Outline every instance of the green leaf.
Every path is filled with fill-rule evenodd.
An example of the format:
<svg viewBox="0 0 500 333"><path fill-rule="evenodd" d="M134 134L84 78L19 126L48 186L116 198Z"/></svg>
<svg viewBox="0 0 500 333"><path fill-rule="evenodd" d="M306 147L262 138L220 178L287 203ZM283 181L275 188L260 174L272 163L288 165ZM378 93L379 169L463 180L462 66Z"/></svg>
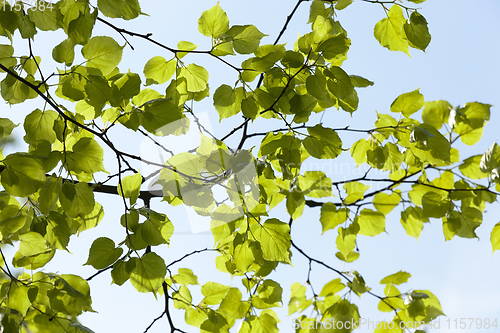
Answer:
<svg viewBox="0 0 500 333"><path fill-rule="evenodd" d="M92 106L98 111L102 110L105 103L109 100L112 93L111 87L109 86L108 82L104 76L98 75L88 75L86 84L85 85L85 91L87 95L87 103Z"/></svg>
<svg viewBox="0 0 500 333"><path fill-rule="evenodd" d="M177 48L180 50L185 51L190 51L194 50L199 46L195 44L187 41L181 41L177 44ZM190 52L178 52L177 54L177 58L180 59L182 58Z"/></svg>
<svg viewBox="0 0 500 333"><path fill-rule="evenodd" d="M347 221L348 215L348 211L345 207L338 210L337 209L335 204L330 202L326 202L321 206L320 221L322 225L322 231L323 235L327 230L333 229L339 225Z"/></svg>
<svg viewBox="0 0 500 333"><path fill-rule="evenodd" d="M428 219L423 216L423 212L421 208L417 207L408 207L407 209L401 212L401 217L400 221L406 231L407 235L415 237L417 240L423 229L423 222L428 222Z"/></svg>
<svg viewBox="0 0 500 333"><path fill-rule="evenodd" d="M126 198L130 198L131 205L135 203L139 195L142 182L142 177L139 171L138 173L124 177L121 182L118 186L118 193L122 196Z"/></svg>
<svg viewBox="0 0 500 333"><path fill-rule="evenodd" d="M48 216L49 224L48 222L45 237L48 242L54 247L58 249L68 250L67 247L69 243L70 237L73 234L68 223L68 219L66 215L60 214L54 211L51 211Z"/></svg>
<svg viewBox="0 0 500 333"><path fill-rule="evenodd" d="M7 309L11 309L16 310L24 317L32 303L29 298L29 292L30 288L20 283L15 282L8 285L4 285L2 289L7 289L6 291L2 290L2 295L6 295L6 303ZM2 321L2 327L4 324L3 319ZM10 331L13 333L16 331ZM3 327L6 328L6 326Z"/></svg>
<svg viewBox="0 0 500 333"><path fill-rule="evenodd" d="M37 33L37 30L34 23L31 20L28 15L22 15L18 16L18 28L22 38L26 39L31 38L29 39L33 39L35 34Z"/></svg>
<svg viewBox="0 0 500 333"><path fill-rule="evenodd" d="M241 54L249 54L254 52L259 46L260 41L263 37L267 36L259 31L255 26L251 25L243 25L245 26L234 25L224 34L230 36L233 43L233 47L235 51Z"/></svg>
<svg viewBox="0 0 500 333"><path fill-rule="evenodd" d="M387 17L378 22L375 27L374 32L375 37L383 47L385 47L392 51L402 51L409 55L408 41L404 38L403 31L404 33L403 26L406 21L404 17L402 9L399 5L394 4L387 13Z"/></svg>
<svg viewBox="0 0 500 333"><path fill-rule="evenodd" d="M180 71L180 76L185 78L187 82L187 91L192 92L197 92L202 91L206 89L209 77L208 71L204 68L200 66L194 64L190 64L186 67L182 67Z"/></svg>
<svg viewBox="0 0 500 333"><path fill-rule="evenodd" d="M352 83L354 87L366 87L374 85L374 82L371 81L363 77L356 75L349 75L351 82Z"/></svg>
<svg viewBox="0 0 500 333"><path fill-rule="evenodd" d="M326 102L330 102L330 97L327 88L327 81L325 76L321 72L320 74L307 76L306 83L307 92L312 96L319 100Z"/></svg>
<svg viewBox="0 0 500 333"><path fill-rule="evenodd" d="M255 297L252 301L252 305L260 309L265 309L274 307L279 306L282 301L282 289L280 285L276 282L270 279L266 279L261 283L257 289L258 297Z"/></svg>
<svg viewBox="0 0 500 333"><path fill-rule="evenodd" d="M74 60L75 55L74 48L74 44L72 40L70 39L66 39L56 46L54 48L52 52L52 56L53 58L56 62L65 64L67 66L71 66Z"/></svg>
<svg viewBox="0 0 500 333"><path fill-rule="evenodd" d="M121 256L123 252L123 248L115 248L115 244L113 240L105 237L99 237L93 242L89 251L89 256L87 262L83 265L92 265L96 269L102 269L106 268L114 263Z"/></svg>
<svg viewBox="0 0 500 333"><path fill-rule="evenodd" d="M59 198L61 205L65 211L66 214L71 217L85 216L89 214L93 211L95 203L94 198L94 194L91 188L85 183L81 183L73 184L69 182L65 182L62 186Z"/></svg>
<svg viewBox="0 0 500 333"><path fill-rule="evenodd" d="M192 326L199 327L201 326L203 322L207 319L207 315L206 312L198 308L188 307L186 310L185 320L187 324Z"/></svg>
<svg viewBox="0 0 500 333"><path fill-rule="evenodd" d="M2 11L0 11L0 35L10 38L13 38L11 36L18 27L18 17L12 9L9 2L2 5Z"/></svg>
<svg viewBox="0 0 500 333"><path fill-rule="evenodd" d="M402 196L401 191L397 190L390 194L390 195L382 192L378 193L374 196L373 203L378 212L380 212L384 215L386 215L390 212L400 203Z"/></svg>
<svg viewBox="0 0 500 333"><path fill-rule="evenodd" d="M409 18L409 22L404 22L404 29L406 37L412 47L425 51L431 40L431 36L428 29L426 20L421 14L416 11L413 11Z"/></svg>
<svg viewBox="0 0 500 333"><path fill-rule="evenodd" d="M299 218L302 214L304 209L305 203L304 193L301 191L294 188L287 196L286 206L287 208L287 212L289 213L293 220L295 220Z"/></svg>
<svg viewBox="0 0 500 333"><path fill-rule="evenodd" d="M482 156L479 164L479 168L482 173L484 173L489 174L499 166L500 166L500 145L499 147L497 143L494 143Z"/></svg>
<svg viewBox="0 0 500 333"><path fill-rule="evenodd" d="M92 174L99 171L105 171L103 164L103 149L93 138L83 137L74 144L71 152L66 153L66 161L68 169L77 173L86 172L84 173Z"/></svg>
<svg viewBox="0 0 500 333"><path fill-rule="evenodd" d="M255 120L259 115L259 108L258 103L254 97L250 95L250 97L242 99L241 104L241 109L244 116L253 120Z"/></svg>
<svg viewBox="0 0 500 333"><path fill-rule="evenodd" d="M34 156L27 155L20 153L15 153L7 156L2 162L5 166L5 168L1 173L1 184L8 193L14 196L25 197L35 192L42 187L45 183L46 176L42 161Z"/></svg>
<svg viewBox="0 0 500 333"><path fill-rule="evenodd" d="M96 227L103 218L104 216L103 208L100 204L96 202L94 206L94 208L91 213L85 216L79 216L78 220L80 224L78 228L78 232L80 232Z"/></svg>
<svg viewBox="0 0 500 333"><path fill-rule="evenodd" d="M98 10L96 8L91 14L88 9L82 8L81 7L82 11L78 11L77 18L71 21L68 26L67 32L68 36L75 44L86 45L89 41L92 35L92 31L98 14ZM79 3L82 5L84 6L84 3Z"/></svg>
<svg viewBox="0 0 500 333"><path fill-rule="evenodd" d="M187 287L183 286L180 286L178 290L179 291L173 291L172 296L174 303L174 307L178 309L187 309L191 307L190 304L192 301L192 297L190 291Z"/></svg>
<svg viewBox="0 0 500 333"><path fill-rule="evenodd" d="M0 139L2 139L5 137L9 136L12 132L13 129L19 125L15 125L10 119L6 118L0 118Z"/></svg>
<svg viewBox="0 0 500 333"><path fill-rule="evenodd" d="M356 182L351 182L345 183L343 187L347 194L347 197L343 200L348 204L353 203L364 198L364 193L370 186L364 184L360 182L354 181Z"/></svg>
<svg viewBox="0 0 500 333"><path fill-rule="evenodd" d="M178 120L184 119L182 112L182 110L173 103L170 98L165 99L153 100L147 103L144 107L144 111L140 120L141 124L147 131L151 133L155 133L159 130L166 130L161 127L172 123L179 124ZM163 132L158 131L158 136ZM171 128L167 127L166 129Z"/></svg>
<svg viewBox="0 0 500 333"><path fill-rule="evenodd" d="M55 253L55 249L49 249L42 253L32 256L22 256L19 251L15 255L13 259L13 263L14 267L23 267L30 270L34 270L43 267L54 257Z"/></svg>
<svg viewBox="0 0 500 333"><path fill-rule="evenodd" d="M165 215L161 214L160 216L156 216L156 214L150 214L150 218L143 223L137 228L136 232L144 242L146 242L148 245L155 246L162 244L168 244L169 239L172 235L174 229L172 223L167 219Z"/></svg>
<svg viewBox="0 0 500 333"><path fill-rule="evenodd" d="M387 276L380 281L380 284L393 284L400 285L400 284L408 282L408 280L411 276L411 274L403 271L399 271L399 272Z"/></svg>
<svg viewBox="0 0 500 333"><path fill-rule="evenodd" d="M446 240L450 240L456 235L460 237L467 238L478 238L477 234L475 233L475 229L481 225L483 217L481 211L475 208L469 207L464 207L460 213L456 211L452 211L449 215L443 218L443 230Z"/></svg>
<svg viewBox="0 0 500 333"><path fill-rule="evenodd" d="M367 287L365 282L363 278L358 272L354 271L353 273L355 278L351 281L353 282L348 282L348 286L359 296L362 294L371 290L371 288Z"/></svg>
<svg viewBox="0 0 500 333"><path fill-rule="evenodd" d="M28 16L38 29L45 31L53 31L58 30L61 26L61 16L59 10L55 9L49 8L49 3L43 3L37 2L36 5L31 7L27 12Z"/></svg>
<svg viewBox="0 0 500 333"><path fill-rule="evenodd" d="M198 21L198 30L204 35L209 37L216 38L226 32L229 28L229 20L226 13L222 9L218 3L210 9L203 12L201 16Z"/></svg>
<svg viewBox="0 0 500 333"><path fill-rule="evenodd" d="M260 243L264 259L271 261L278 261L286 263L291 263L290 259L291 255L290 249L291 243L289 225L274 218L272 219L268 219L263 225L257 224L252 225L250 229L251 229L254 236Z"/></svg>
<svg viewBox="0 0 500 333"><path fill-rule="evenodd" d="M249 304L241 301L242 297L241 291L237 288L232 287L234 288L230 288L226 296L221 303L217 311L225 316L226 318L239 319L243 318L246 314L249 308Z"/></svg>
<svg viewBox="0 0 500 333"><path fill-rule="evenodd" d="M342 283L340 278L338 278L332 280L324 285L319 295L324 297L335 294L344 289L346 286Z"/></svg>
<svg viewBox="0 0 500 333"><path fill-rule="evenodd" d="M340 10L344 9L345 8L350 5L350 4L354 2L354 0L339 0L335 6L335 9Z"/></svg>
<svg viewBox="0 0 500 333"><path fill-rule="evenodd" d="M179 268L178 270L178 274L171 277L173 282L177 284L186 285L184 286L191 285L199 285L196 275L194 275L192 270L187 268Z"/></svg>
<svg viewBox="0 0 500 333"><path fill-rule="evenodd" d="M201 293L205 296L202 301L204 303L208 305L216 305L220 303L224 298L227 294L230 288L229 286L225 286L221 284L214 282L208 282L201 287Z"/></svg>
<svg viewBox="0 0 500 333"><path fill-rule="evenodd" d="M151 292L155 293L161 286L164 280L166 272L166 266L164 260L155 253L154 252L150 252L136 260L136 265L130 275L130 280L133 286L140 292Z"/></svg>
<svg viewBox="0 0 500 333"><path fill-rule="evenodd" d="M450 163L450 154L451 144L443 135L432 126L425 124L421 124L413 129L410 139L412 144L412 151L420 160L434 164L445 163Z"/></svg>
<svg viewBox="0 0 500 333"><path fill-rule="evenodd" d="M45 238L37 232L29 232L19 236L20 242L19 248L19 252L24 256L31 256L43 253L48 250L47 244Z"/></svg>
<svg viewBox="0 0 500 333"><path fill-rule="evenodd" d="M370 146L368 141L364 139L360 139L353 144L351 148L351 155L358 166L367 162L367 153L369 146Z"/></svg>
<svg viewBox="0 0 500 333"><path fill-rule="evenodd" d="M27 58L21 57L21 62L23 70L27 73L32 76L35 75L38 71L38 66L41 66L41 58L38 56L34 56L32 57Z"/></svg>
<svg viewBox="0 0 500 333"><path fill-rule="evenodd" d="M138 0L98 0L97 4L100 11L106 16L112 18L122 18L126 20L130 20L138 17L141 12L140 5Z"/></svg>
<svg viewBox="0 0 500 333"><path fill-rule="evenodd" d="M262 312L258 317L255 316L249 321L252 328L252 333L279 333L279 330L277 326L277 319L271 315L267 313Z"/></svg>
<svg viewBox="0 0 500 333"><path fill-rule="evenodd" d="M345 257L352 253L355 248L357 235L359 231L359 225L356 223L351 223L348 228L338 227L338 235L336 241L337 247L341 254Z"/></svg>
<svg viewBox="0 0 500 333"><path fill-rule="evenodd" d="M435 101L429 101L424 103L424 108L422 112L422 119L425 123L430 125L436 128L436 129L440 129L443 124L447 124L450 113L452 109L451 104L446 101L442 100Z"/></svg>
<svg viewBox="0 0 500 333"><path fill-rule="evenodd" d="M233 258L232 262L235 266L238 271L243 272L247 272L251 270L251 266L260 260L262 262L262 252L258 246L258 242L252 242L248 240L244 240L237 236L233 242L234 249L233 252Z"/></svg>
<svg viewBox="0 0 500 333"><path fill-rule="evenodd" d="M301 312L308 308L312 304L312 300L307 300L306 295L307 288L299 283L295 282L291 287L291 292L290 299L288 305L288 316L299 311Z"/></svg>
<svg viewBox="0 0 500 333"><path fill-rule="evenodd" d="M26 99L33 98L31 95L31 89L26 85L12 76L10 75L3 80L1 82L0 88L3 99L11 104L16 104L24 102ZM32 77L28 76L25 78L29 81L33 81Z"/></svg>
<svg viewBox="0 0 500 333"><path fill-rule="evenodd" d="M490 241L491 241L493 252L496 250L500 250L500 222L494 226L494 227L491 233Z"/></svg>
<svg viewBox="0 0 500 333"><path fill-rule="evenodd" d="M317 198L327 197L332 195L332 183L330 178L326 177L325 173L321 171L306 171L303 176L301 175L298 176L298 185L304 194L305 196Z"/></svg>
<svg viewBox="0 0 500 333"><path fill-rule="evenodd" d="M407 117L421 109L424 105L424 99L423 95L419 91L420 88L411 92L402 94L395 99L391 105L391 111L401 113L406 117Z"/></svg>
<svg viewBox="0 0 500 333"><path fill-rule="evenodd" d="M24 127L26 134L24 137L25 142L32 144L40 140L45 140L50 142L51 144L55 142L56 138L56 134L54 130L53 131L54 122L59 116L55 111L49 110L43 112L39 109L37 109L25 117Z"/></svg>
<svg viewBox="0 0 500 333"><path fill-rule="evenodd" d="M143 71L146 78L146 85L155 84L162 84L168 81L172 77L176 70L177 66L177 62L174 58L168 61L164 58L160 56L155 56L146 63Z"/></svg>
<svg viewBox="0 0 500 333"><path fill-rule="evenodd" d="M477 143L481 138L484 125L490 120L491 105L477 102L467 103L463 108L456 108L451 111L449 119L449 123L455 133L459 134L463 143L470 145Z"/></svg>
<svg viewBox="0 0 500 333"><path fill-rule="evenodd" d="M312 23L316 20L318 16L323 16L325 11L325 5L323 1L317 0L315 0L311 3L309 15L309 19L307 23Z"/></svg>
<svg viewBox="0 0 500 333"><path fill-rule="evenodd" d="M352 83L348 74L343 70L339 67L335 66L331 66L329 69L324 71L324 74L329 78L327 82L328 88L333 95L339 99L343 100L350 96L354 92L354 87Z"/></svg>
<svg viewBox="0 0 500 333"><path fill-rule="evenodd" d="M120 46L113 38L105 36L98 36L90 39L89 42L84 45L81 51L83 56L87 61L86 66L89 67L99 69L103 75L107 75L120 63L124 46Z"/></svg>
<svg viewBox="0 0 500 333"><path fill-rule="evenodd" d="M92 301L90 295L90 289L86 280L79 276L69 274L65 274L57 278L54 284L57 288L50 291L47 294L51 300L51 308L56 311L60 311L69 315L78 316L84 311L93 311L91 305Z"/></svg>
<svg viewBox="0 0 500 333"><path fill-rule="evenodd" d="M423 211L423 215L426 217L440 218L446 215L451 208L452 208L451 203L449 199L444 199L438 194L434 192L428 192L422 197Z"/></svg>
<svg viewBox="0 0 500 333"><path fill-rule="evenodd" d="M10 45L6 45L0 44L0 64L1 64L8 68L15 66L17 63L17 59L13 57L14 52L14 48ZM0 72L4 72L4 71L0 69Z"/></svg>
<svg viewBox="0 0 500 333"><path fill-rule="evenodd" d="M382 213L374 211L370 209L363 209L360 213L358 217L358 222L360 229L359 234L367 236L375 236L385 231L385 217Z"/></svg>
<svg viewBox="0 0 500 333"><path fill-rule="evenodd" d="M488 177L488 173L485 173L481 171L480 164L482 159L482 155L474 155L464 160L462 164L459 165L459 169L462 174L466 177L472 179L482 179ZM486 169L489 167L485 164Z"/></svg>
<svg viewBox="0 0 500 333"><path fill-rule="evenodd" d="M227 118L237 114L240 110L241 101L244 94L243 89L234 89L228 85L224 84L217 88L213 96L213 104L218 112L221 120L224 118ZM238 102L237 97L239 97L239 101Z"/></svg>
<svg viewBox="0 0 500 333"><path fill-rule="evenodd" d="M126 264L128 263L123 261L124 260L119 260L113 265L113 269L111 271L112 283L114 283L120 286L122 285L129 279L131 271L135 266L133 267L129 270L127 266L131 266Z"/></svg>
<svg viewBox="0 0 500 333"><path fill-rule="evenodd" d="M316 50L318 52L322 52L323 57L328 60L331 61L341 58L346 55L351 44L350 39L348 39L344 33L339 33L321 42L318 46Z"/></svg>
<svg viewBox="0 0 500 333"><path fill-rule="evenodd" d="M337 157L342 151L342 142L336 131L330 128L326 128L321 125L322 124L318 124L313 127L308 127L307 130L310 136L306 137L303 141L303 144L308 153L312 156L319 159L332 159Z"/></svg>
<svg viewBox="0 0 500 333"><path fill-rule="evenodd" d="M2 238L6 238L17 232L19 230L24 226L26 221L26 217L20 211L20 207L13 205L7 205L1 210L0 215L0 230Z"/></svg>

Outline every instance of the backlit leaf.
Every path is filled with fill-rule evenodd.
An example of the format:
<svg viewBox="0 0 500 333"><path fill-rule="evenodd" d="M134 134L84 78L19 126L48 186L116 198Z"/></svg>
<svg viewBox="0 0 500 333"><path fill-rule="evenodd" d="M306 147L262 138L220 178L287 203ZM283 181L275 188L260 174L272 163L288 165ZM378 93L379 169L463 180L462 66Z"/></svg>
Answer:
<svg viewBox="0 0 500 333"><path fill-rule="evenodd" d="M385 47L392 51L402 51L409 55L408 41L404 38L403 31L403 26L406 21L403 15L403 11L399 5L394 4L387 13L387 17L378 22L375 27L374 32L375 37L383 47Z"/></svg>
<svg viewBox="0 0 500 333"><path fill-rule="evenodd" d="M130 280L133 286L140 292L151 292L155 293L161 286L164 280L166 272L166 266L164 260L155 253L151 252L136 260L136 265L130 276Z"/></svg>
<svg viewBox="0 0 500 333"><path fill-rule="evenodd" d="M198 29L203 35L214 38L218 37L229 29L229 20L226 13L222 10L218 3L210 9L203 12L201 16L198 21Z"/></svg>
<svg viewBox="0 0 500 333"><path fill-rule="evenodd" d="M111 265L120 257L124 250L120 248L115 248L115 243L111 239L104 237L100 237L93 242L89 252L89 256L87 262L83 265L92 265L96 269L103 269Z"/></svg>
<svg viewBox="0 0 500 333"><path fill-rule="evenodd" d="M424 105L424 99L423 95L419 91L419 89L408 93L405 93L396 98L391 105L391 112L398 112L402 113L406 117L407 117L421 109Z"/></svg>
<svg viewBox="0 0 500 333"><path fill-rule="evenodd" d="M43 166L42 161L34 156L18 153L9 155L1 162L5 165L5 169L1 172L1 181L2 185L8 193L14 196L25 197L35 192L43 186L46 178Z"/></svg>
<svg viewBox="0 0 500 333"><path fill-rule="evenodd" d="M65 211L66 214L71 217L85 216L89 214L93 211L95 203L94 198L94 194L90 188L86 183L81 183L73 184L69 182L65 182L61 188L60 197L60 202Z"/></svg>
<svg viewBox="0 0 500 333"><path fill-rule="evenodd" d="M290 263L290 258L291 254L290 249L291 244L288 224L282 222L277 219L268 219L263 225L257 224L252 225L251 229L255 237L260 243L264 259L272 261L278 261L288 263Z"/></svg>
<svg viewBox="0 0 500 333"><path fill-rule="evenodd" d="M97 4L99 9L105 16L113 18L122 18L126 20L130 20L136 18L141 12L140 5L138 0L98 0Z"/></svg>
<svg viewBox="0 0 500 333"><path fill-rule="evenodd" d="M87 59L87 67L99 69L102 73L102 75L108 75L120 62L122 57L123 47L118 44L115 40L110 37L104 36L98 36L90 39L88 43L84 45L81 51L84 58Z"/></svg>

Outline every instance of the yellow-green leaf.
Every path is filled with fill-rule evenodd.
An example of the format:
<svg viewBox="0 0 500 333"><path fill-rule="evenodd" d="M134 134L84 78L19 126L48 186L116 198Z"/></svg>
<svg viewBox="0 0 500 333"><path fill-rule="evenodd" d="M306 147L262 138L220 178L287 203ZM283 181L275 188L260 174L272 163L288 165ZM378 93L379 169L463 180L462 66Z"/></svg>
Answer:
<svg viewBox="0 0 500 333"><path fill-rule="evenodd" d="M164 280L166 272L166 266L164 260L154 252L150 252L139 258L137 258L135 267L130 276L130 280L133 286L140 292L151 292L155 293L161 286Z"/></svg>
<svg viewBox="0 0 500 333"><path fill-rule="evenodd" d="M83 265L92 265L96 269L103 269L111 265L120 257L123 252L123 249L115 247L114 241L106 237L99 237L93 242L89 251L89 256L87 262Z"/></svg>
<svg viewBox="0 0 500 333"><path fill-rule="evenodd" d="M420 88L411 92L402 94L395 99L391 105L391 112L397 112L401 113L406 117L407 117L421 109L424 105L424 99L423 95L419 91Z"/></svg>
<svg viewBox="0 0 500 333"><path fill-rule="evenodd" d="M81 51L83 56L87 61L86 66L89 67L99 69L103 75L107 75L120 63L124 46L120 46L113 38L105 36L97 36L90 39L88 43L84 45Z"/></svg>
<svg viewBox="0 0 500 333"><path fill-rule="evenodd" d="M1 162L5 165L5 168L0 175L2 185L8 193L14 196L25 197L35 192L42 187L45 183L46 176L42 161L34 156L18 153L7 155L7 157Z"/></svg>
<svg viewBox="0 0 500 333"><path fill-rule="evenodd" d="M145 66L143 71L146 78L146 84L162 84L168 81L173 75L177 67L177 62L174 58L168 61L164 58L160 56L155 56L148 61Z"/></svg>
<svg viewBox="0 0 500 333"><path fill-rule="evenodd" d="M500 250L500 222L496 224L491 233L491 237L490 239L492 245L493 251L493 252L496 250Z"/></svg>
<svg viewBox="0 0 500 333"><path fill-rule="evenodd" d="M359 234L367 236L375 236L385 231L385 217L382 213L374 211L370 209L363 209L360 213L358 217L358 223L360 227Z"/></svg>
<svg viewBox="0 0 500 333"><path fill-rule="evenodd" d="M73 184L69 182L65 182L61 187L60 198L60 202L65 211L66 214L71 217L85 216L89 214L93 211L95 202L94 199L94 193L86 183L81 183Z"/></svg>
<svg viewBox="0 0 500 333"><path fill-rule="evenodd" d="M219 5L218 3L210 9L203 12L201 16L198 21L198 28L200 32L204 35L209 37L216 38L221 35L229 29L229 20L225 12Z"/></svg>
<svg viewBox="0 0 500 333"><path fill-rule="evenodd" d="M404 17L402 9L399 5L394 4L387 13L387 17L378 22L375 27L374 32L375 37L383 47L385 47L392 51L402 51L409 55L408 41L404 38L403 31L403 26L406 21Z"/></svg>

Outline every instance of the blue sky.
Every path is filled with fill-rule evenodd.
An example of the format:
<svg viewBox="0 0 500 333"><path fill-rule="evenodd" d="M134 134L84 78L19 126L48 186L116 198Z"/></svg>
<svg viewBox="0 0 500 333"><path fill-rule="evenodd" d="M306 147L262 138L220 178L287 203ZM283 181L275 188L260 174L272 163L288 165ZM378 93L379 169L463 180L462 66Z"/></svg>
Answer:
<svg viewBox="0 0 500 333"><path fill-rule="evenodd" d="M462 158L481 153L500 138L498 112L500 101L498 56L500 52L499 22L500 5L499 1L430 0L418 5L429 23L432 40L425 53L412 49L411 58L400 52L391 52L380 46L373 36L373 26L385 16L381 6L356 0L353 4L339 13L337 18L348 32L352 45L343 68L350 74L360 75L375 82L374 86L358 90L360 101L359 108L352 117L347 113L330 110L323 117L325 124L337 127L372 128L377 113L389 113L389 106L398 95L419 88L427 101L443 99L455 105L476 101L493 104L491 119L480 142L475 147L459 146ZM402 269L414 275L400 290L429 289L437 296L452 325L455 318L495 318L498 314L499 289L496 282L500 271L499 253L492 256L489 235L493 226L499 221L500 210L497 204L487 208L483 224L477 231L480 241L455 238L445 244L440 220L434 220L426 225L418 242L406 235L399 221L399 211L393 212L387 218L387 233L373 238L361 236L358 240L361 256L358 261L346 266L335 258L335 230L322 235L318 209L312 209L295 222L293 233L299 245L308 253L340 269L359 271L376 294L383 294L383 287L377 283L383 278ZM163 298L156 301L151 294L140 294L128 283L121 287L110 285L110 275L105 273L90 282L94 309L100 313L82 315L82 322L97 332L115 331L143 332L150 322L163 311ZM181 40L191 41L203 49L210 48L210 40L197 31L197 20L203 11L215 5L217 1L143 1L142 10L150 15L131 22L115 21L117 25L141 33L151 32L156 40L173 47ZM87 258L89 246L96 237L105 236L120 242L125 237L118 220L123 211L120 199L102 195L95 198L105 207L106 216L98 227L73 239L69 247L72 254L59 253L46 269L89 276L95 271L89 266L81 267ZM294 5L295 1L255 0L251 2L220 0L220 5L228 14L231 24L253 24L268 36L262 43L272 43ZM193 250L214 246L211 235L190 233L185 210L154 201L153 208L166 213L172 220L176 228L171 247L158 250L167 263ZM294 267L282 267L268 277L280 282L284 288L281 330L290 333L292 320L296 315L285 317L291 283L296 282L305 283L307 276L307 261L294 252ZM202 253L173 268L190 267L198 276L201 284L210 280L242 287L240 282L214 270L215 254ZM126 49L120 69L141 73L144 64L154 55L161 55L168 59L171 55L141 40L128 38L137 50ZM235 72L204 56L189 55L183 59L206 67L210 72L211 93L222 83L232 84L236 79ZM282 39L290 49L298 35L308 32L307 20L309 3L303 3ZM209 98L193 107L195 112L208 112L215 135L222 136L241 119L219 121ZM355 296L351 299L359 306L361 316L373 320L391 319L392 315L376 311L377 302L368 294L359 299ZM314 266L311 280L316 289L338 276ZM139 150L140 136L125 136L119 132L115 137L121 146ZM35 38L35 50L49 54L56 41L44 43L41 35ZM119 34L98 23L94 35L111 35L120 43L124 43ZM432 332L472 332L476 330L448 330L446 318L441 318L441 330ZM163 318L149 332L165 332L168 324ZM351 169L333 173L332 177L350 177L358 171ZM1 117L10 116L17 108L2 108ZM109 170L116 169L111 154L105 166ZM175 324L184 322L180 311L174 315ZM322 167L334 170L338 161ZM199 292L193 292L194 302L201 300ZM277 207L277 216L284 216L282 207ZM15 131L20 138L23 134L21 126ZM228 58L238 66L242 60ZM21 112L15 115L22 121ZM360 139L354 136L345 141ZM186 331L196 331L191 326Z"/></svg>

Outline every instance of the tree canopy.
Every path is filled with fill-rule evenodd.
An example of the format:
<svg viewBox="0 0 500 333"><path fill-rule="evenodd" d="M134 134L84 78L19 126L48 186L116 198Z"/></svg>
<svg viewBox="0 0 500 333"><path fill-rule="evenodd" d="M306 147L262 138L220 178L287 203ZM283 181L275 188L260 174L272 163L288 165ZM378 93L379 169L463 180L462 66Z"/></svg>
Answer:
<svg viewBox="0 0 500 333"><path fill-rule="evenodd" d="M476 238L486 209L500 194L500 147L493 141L489 147L478 146L493 105L475 100L457 107L452 101L426 100L419 88L395 96L385 112L378 112L372 128L357 128L356 123L339 127L322 120L326 113L346 113L355 119L359 104L358 92L375 83L342 67L352 43L337 14L350 6L354 0L298 0L289 13L284 13L282 29L276 36L269 36L256 25L235 25L219 3L207 8L198 19L198 31L206 38L208 49L183 40L172 46L148 32L154 26L134 26L133 21L144 15L138 0L64 0L52 1L4 1L0 3L0 89L4 101L0 121L0 183L0 311L2 332L90 332L100 327L86 327L79 315L100 310L92 306L92 282L99 276L124 289L128 285L151 296L151 317L145 331L158 327L173 332L278 332L282 304L294 319L296 332L350 332L364 323L357 305L362 294L377 301L377 309L392 316L373 332L418 332L444 313L435 291L400 285L411 281L411 271L388 272L381 281L365 280L356 267L365 239L383 234L390 219L397 218L408 237L418 239L427 223L440 223L445 240ZM426 50L431 41L424 0L392 1L360 0L379 9L381 16L372 33L381 47L409 55ZM94 273L90 276L65 272L65 266L49 272L50 262L73 242L104 222L112 226L114 235L98 235L84 251ZM187 244L188 252L165 255L178 238L177 230L188 223L193 232L210 232L214 246L201 249L194 241ZM320 224L323 233L314 237L331 239L331 247L317 254L314 238L305 240L295 231L297 224ZM290 24L302 10L308 12L309 31L293 41L282 39ZM231 284L205 280L199 267L190 260L210 261L210 267L231 277ZM288 299L283 298L284 286L273 274L284 266L295 272ZM324 166L350 161L363 172L340 176ZM489 240L493 251L500 249L500 222L492 228ZM311 278L319 267L328 273L328 282L319 284ZM224 134L211 128L209 118L214 116L226 126ZM138 44L155 47L157 54L134 52ZM119 68L127 55L141 70ZM120 219L106 220L107 211L122 211ZM217 78L221 68L233 74L226 82ZM475 153L467 157L461 154L463 146L475 146ZM11 151L16 135L25 142L21 149ZM175 214L180 206L189 210L187 221ZM297 259L309 262L305 269L295 273ZM482 327L498 327L496 319L481 322ZM371 286L382 283L383 293L376 293ZM129 144L130 137L141 141L135 145ZM49 54L39 50L50 44ZM183 314L184 322L179 322L177 312ZM22 123L15 123L21 113Z"/></svg>

